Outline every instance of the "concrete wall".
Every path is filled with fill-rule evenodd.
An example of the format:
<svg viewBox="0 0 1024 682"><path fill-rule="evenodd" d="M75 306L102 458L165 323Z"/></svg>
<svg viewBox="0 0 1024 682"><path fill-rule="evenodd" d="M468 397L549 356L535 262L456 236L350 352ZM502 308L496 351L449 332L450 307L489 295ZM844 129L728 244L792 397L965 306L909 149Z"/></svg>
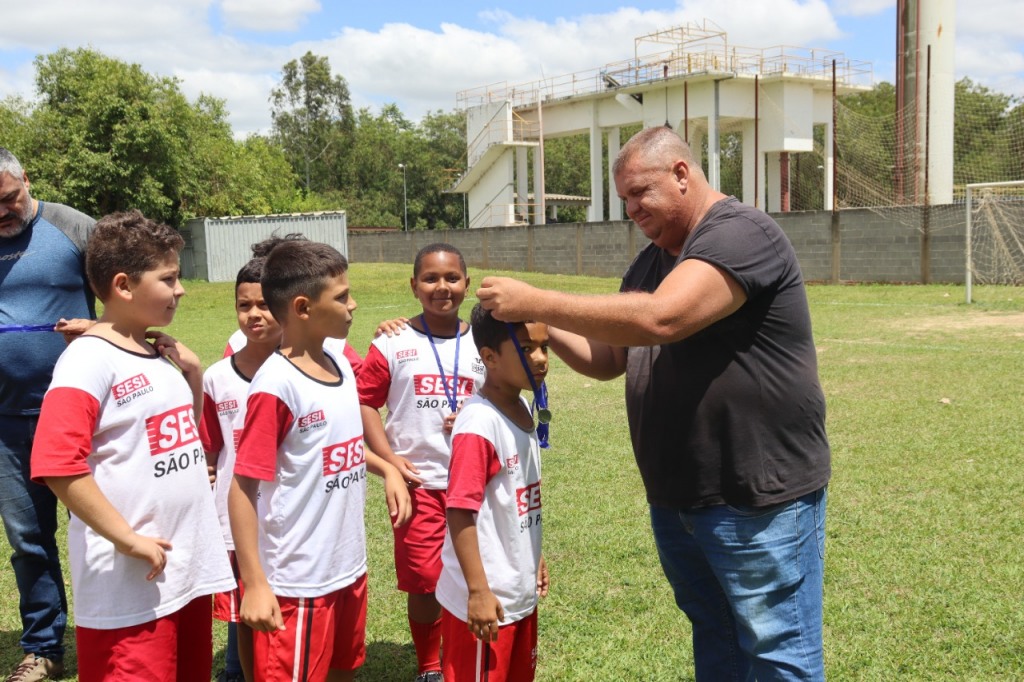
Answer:
<svg viewBox="0 0 1024 682"><path fill-rule="evenodd" d="M480 268L608 277L620 277L636 254L648 241L632 221L498 227L469 230L416 231L405 233L361 233L349 235L349 251L352 262L388 262L411 263L418 249L437 241L449 243L459 248L468 265Z"/></svg>
<svg viewBox="0 0 1024 682"><path fill-rule="evenodd" d="M418 248L435 241L449 242L459 248L470 266L491 269L615 277L622 275L636 253L649 242L631 221L606 222L401 233L362 233L349 235L349 250L352 262L411 262ZM839 212L839 274L842 281L879 282L921 282L923 206L883 209L848 209ZM830 211L772 214L794 244L806 281L831 281L833 272L832 216ZM963 205L931 206L930 273L932 282L963 283L965 220ZM1016 209L1024 221L1024 207Z"/></svg>

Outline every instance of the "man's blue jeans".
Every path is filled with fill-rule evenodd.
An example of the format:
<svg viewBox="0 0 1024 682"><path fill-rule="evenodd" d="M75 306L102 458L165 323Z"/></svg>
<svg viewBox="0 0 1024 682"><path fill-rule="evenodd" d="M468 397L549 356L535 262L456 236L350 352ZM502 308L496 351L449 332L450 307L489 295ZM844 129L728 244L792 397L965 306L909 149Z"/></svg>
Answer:
<svg viewBox="0 0 1024 682"><path fill-rule="evenodd" d="M826 494L825 488L792 501L768 507L733 507L721 505L689 510L650 507L652 526L663 570L673 589L677 604L692 623L696 681L768 682L778 680L823 681L822 616Z"/></svg>
<svg viewBox="0 0 1024 682"><path fill-rule="evenodd" d="M13 551L11 562L20 595L20 611L23 630L21 644L26 653L32 653L61 662L64 654L63 638L67 620L67 602L56 539L57 523L57 499L48 487L30 481L30 455L37 421L36 417L14 416L0 416L0 511L7 537Z"/></svg>

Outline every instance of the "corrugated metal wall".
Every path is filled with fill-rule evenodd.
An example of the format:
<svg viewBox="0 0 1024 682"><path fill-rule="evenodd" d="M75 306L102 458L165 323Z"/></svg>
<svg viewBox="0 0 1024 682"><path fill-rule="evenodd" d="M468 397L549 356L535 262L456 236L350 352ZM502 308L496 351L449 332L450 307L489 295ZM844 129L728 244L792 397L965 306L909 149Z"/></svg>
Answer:
<svg viewBox="0 0 1024 682"><path fill-rule="evenodd" d="M311 240L329 244L348 257L347 223L345 212L332 212L321 214L286 215L219 219L201 218L188 221L181 230L186 240L186 248L181 257L182 277L207 279L212 282L234 281L238 271L251 257L251 245L263 240L275 233L282 236L291 233L300 233Z"/></svg>

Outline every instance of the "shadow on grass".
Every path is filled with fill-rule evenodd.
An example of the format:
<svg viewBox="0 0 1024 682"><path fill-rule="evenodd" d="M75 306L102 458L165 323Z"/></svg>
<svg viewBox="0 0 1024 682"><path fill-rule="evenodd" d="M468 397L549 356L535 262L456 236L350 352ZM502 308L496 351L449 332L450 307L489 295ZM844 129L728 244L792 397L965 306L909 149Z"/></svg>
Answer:
<svg viewBox="0 0 1024 682"><path fill-rule="evenodd" d="M417 663L414 645L410 643L399 643L388 641L374 641L367 644L366 661L357 674L356 679L360 682L411 682L417 677Z"/></svg>
<svg viewBox="0 0 1024 682"><path fill-rule="evenodd" d="M379 641L367 643L366 661L357 673L356 680L363 682L410 682L415 679L417 672L415 649L411 643L399 644L394 642ZM226 648L220 647L214 652L213 667L214 680L218 673L224 669ZM16 647L20 633L15 633L13 641ZM0 640L5 646L7 640ZM3 632L0 636L8 634Z"/></svg>

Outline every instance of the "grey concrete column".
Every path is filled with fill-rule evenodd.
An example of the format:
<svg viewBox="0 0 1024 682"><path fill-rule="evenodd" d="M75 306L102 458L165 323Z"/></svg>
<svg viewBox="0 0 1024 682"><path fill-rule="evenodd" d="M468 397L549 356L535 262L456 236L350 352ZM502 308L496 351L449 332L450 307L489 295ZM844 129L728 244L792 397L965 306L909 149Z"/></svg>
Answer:
<svg viewBox="0 0 1024 682"><path fill-rule="evenodd" d="M529 205L528 194L528 177L527 148L519 146L516 150L516 164L515 173L516 177L517 209L521 219L528 222L529 216L532 209Z"/></svg>
<svg viewBox="0 0 1024 682"><path fill-rule="evenodd" d="M713 110L708 119L708 164L707 175L710 186L715 190L720 190L721 181L720 174L720 153L719 118L720 104L719 91L720 82L716 80L714 86Z"/></svg>
<svg viewBox="0 0 1024 682"><path fill-rule="evenodd" d="M602 131L598 124L598 113L596 100L592 105L590 131L590 164L591 186L591 205L588 211L588 220L592 222L598 222L603 220L604 211L603 188L603 148Z"/></svg>
<svg viewBox="0 0 1024 682"><path fill-rule="evenodd" d="M618 197L612 171L612 166L619 153L620 147L620 127L614 127L609 129L608 136L608 174L609 220L613 221L622 220L623 216L622 207L622 202Z"/></svg>

